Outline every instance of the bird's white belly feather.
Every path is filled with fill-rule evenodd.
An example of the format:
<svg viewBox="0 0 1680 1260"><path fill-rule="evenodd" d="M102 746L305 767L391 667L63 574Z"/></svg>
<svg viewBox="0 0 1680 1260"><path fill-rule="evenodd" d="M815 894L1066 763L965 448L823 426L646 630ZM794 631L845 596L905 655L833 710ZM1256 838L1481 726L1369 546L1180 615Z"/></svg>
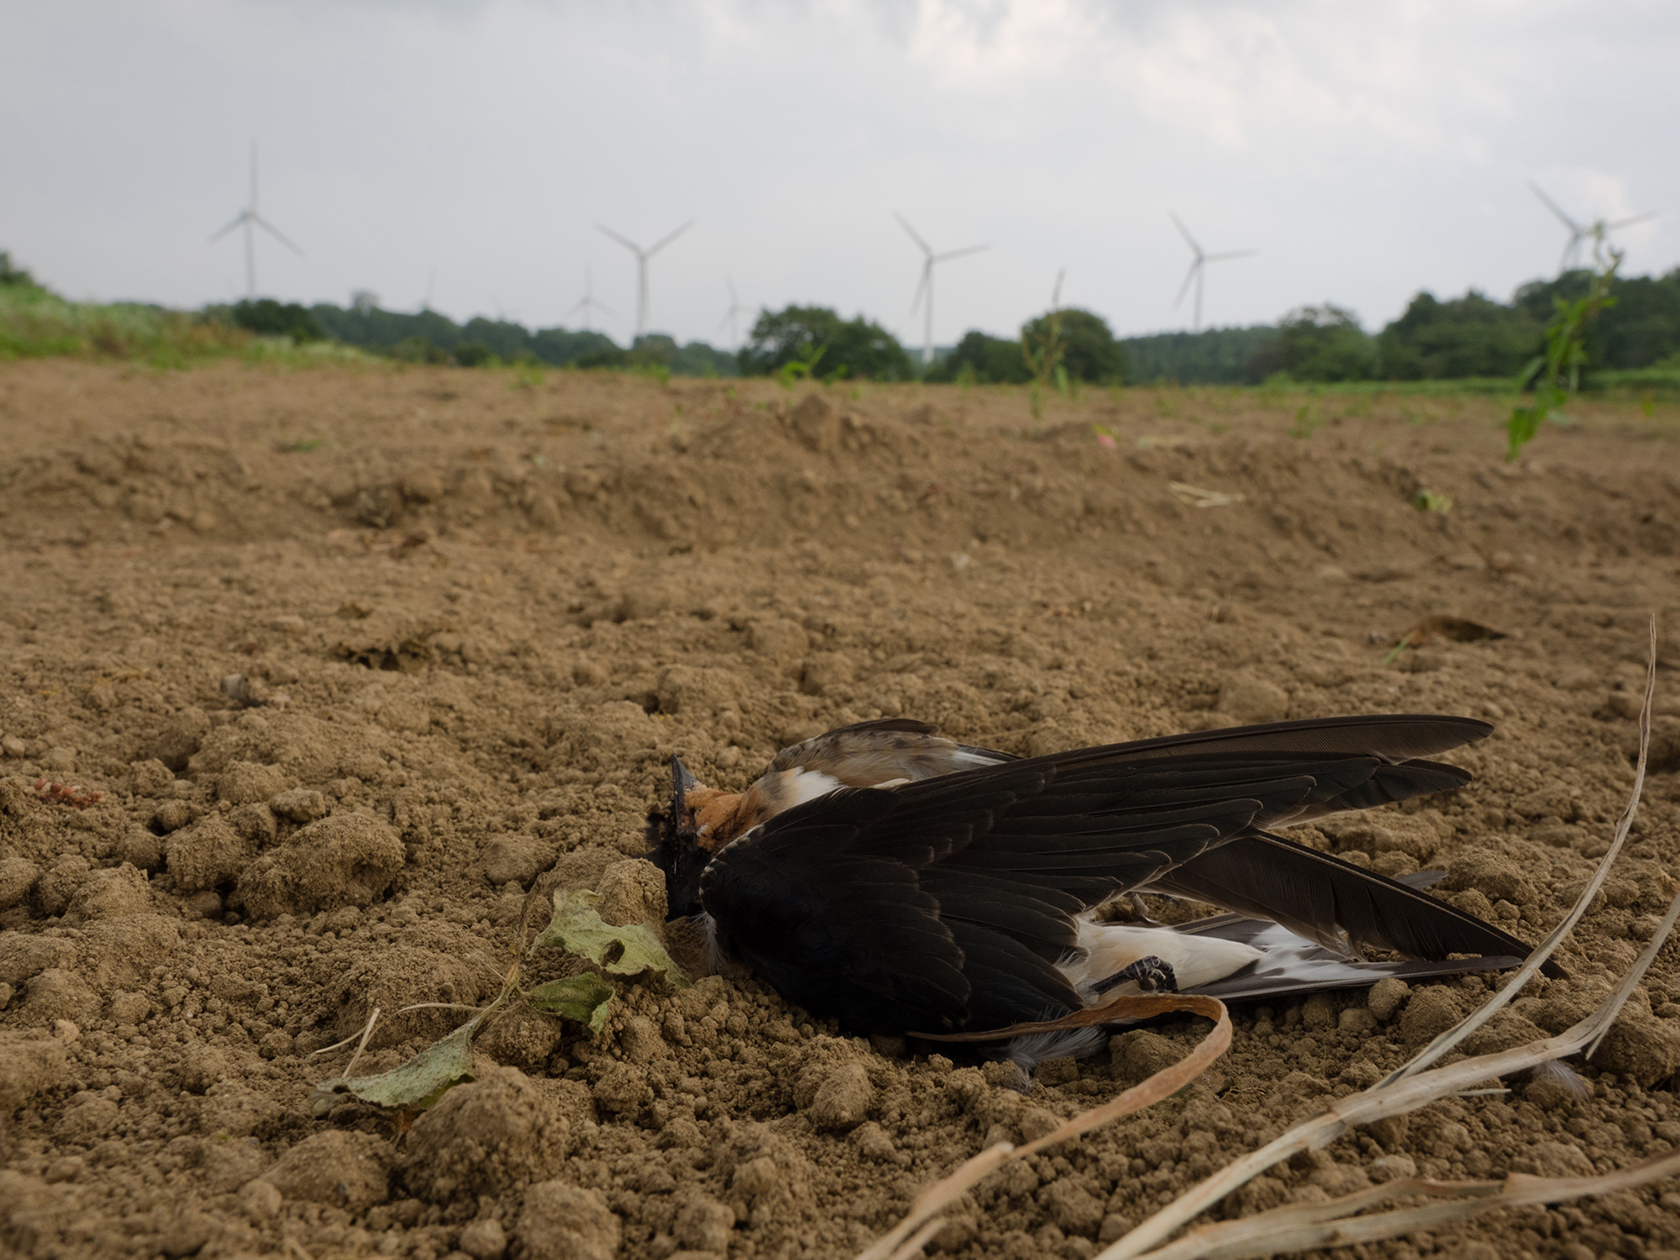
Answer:
<svg viewBox="0 0 1680 1260"><path fill-rule="evenodd" d="M1079 951L1057 965L1088 1005L1108 995L1097 995L1093 986L1143 958L1156 956L1173 968L1178 989L1202 986L1224 978L1264 956L1261 950L1242 943L1178 933L1170 929L1099 923L1084 918L1077 920ZM1121 986L1111 992L1136 991Z"/></svg>

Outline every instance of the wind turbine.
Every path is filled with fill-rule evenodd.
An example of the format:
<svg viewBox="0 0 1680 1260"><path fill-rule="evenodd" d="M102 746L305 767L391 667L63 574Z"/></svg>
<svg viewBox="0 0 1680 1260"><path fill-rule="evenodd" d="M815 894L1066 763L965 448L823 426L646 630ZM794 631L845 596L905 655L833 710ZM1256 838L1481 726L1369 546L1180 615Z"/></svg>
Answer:
<svg viewBox="0 0 1680 1260"><path fill-rule="evenodd" d="M1653 218L1654 214L1641 214L1613 222L1598 221L1590 224L1578 223L1567 215L1536 183L1530 182L1529 186L1534 193L1566 228L1570 234L1560 258L1559 271L1560 275L1571 269L1571 263L1578 267L1580 263L1580 254L1583 243L1598 231L1607 232Z"/></svg>
<svg viewBox="0 0 1680 1260"><path fill-rule="evenodd" d="M230 223L211 237L208 243L213 244L243 226L248 298L255 300L257 289L254 244L254 228L260 227L300 257L304 256L303 251L260 215L258 208L258 177L257 144L253 141L251 147L251 176L249 205Z"/></svg>
<svg viewBox="0 0 1680 1260"><path fill-rule="evenodd" d="M716 327L720 330L728 324L732 344L739 344L738 329L738 316L742 313L751 313L751 308L739 302L732 279L725 278L730 300L730 305Z"/></svg>
<svg viewBox="0 0 1680 1260"><path fill-rule="evenodd" d="M933 356L933 277L935 264L983 251L990 246L983 244L937 254L915 231L900 212L894 211L894 216L925 255L920 281L910 308L912 316L919 305L924 305L924 344L923 359L924 367L931 364Z"/></svg>
<svg viewBox="0 0 1680 1260"><path fill-rule="evenodd" d="M603 225L597 224L598 230L630 250L637 258L637 301L636 334L638 338L645 332L649 303L647 273L648 260L693 226L696 221L690 220L647 249Z"/></svg>
<svg viewBox="0 0 1680 1260"><path fill-rule="evenodd" d="M583 313L583 331L593 331L590 325L590 311L598 310L609 316L617 316L610 308L595 300L592 295L592 277L590 268L586 268L586 279L584 296L565 314L567 318L580 311Z"/></svg>
<svg viewBox="0 0 1680 1260"><path fill-rule="evenodd" d="M1230 251L1210 254L1205 252L1175 213L1169 210L1169 215L1193 252L1194 258L1182 287L1174 303L1174 310L1178 307L1193 282L1195 286L1194 321L1193 330L1200 331L1203 299L1203 275L1207 263L1251 256L1258 252L1254 250Z"/></svg>

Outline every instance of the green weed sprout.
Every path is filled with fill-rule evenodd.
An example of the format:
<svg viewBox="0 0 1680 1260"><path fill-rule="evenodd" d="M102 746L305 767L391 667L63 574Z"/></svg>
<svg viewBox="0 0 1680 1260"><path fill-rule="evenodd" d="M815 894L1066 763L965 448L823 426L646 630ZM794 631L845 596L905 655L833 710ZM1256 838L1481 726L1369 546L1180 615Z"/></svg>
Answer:
<svg viewBox="0 0 1680 1260"><path fill-rule="evenodd" d="M1303 404L1296 410L1294 420L1289 430L1289 436L1302 440L1308 439L1322 425L1323 421L1312 404Z"/></svg>
<svg viewBox="0 0 1680 1260"><path fill-rule="evenodd" d="M808 343L801 349L804 359L793 359L782 365L777 374L778 379L784 388L791 388L799 380L812 378L815 374L815 369L826 351L826 344L813 347Z"/></svg>
<svg viewBox="0 0 1680 1260"><path fill-rule="evenodd" d="M1546 327L1547 350L1528 365L1519 381L1519 390L1534 382L1534 400L1530 407L1514 407L1506 426L1508 438L1507 460L1515 460L1545 421L1568 422L1560 407L1578 391L1580 370L1588 364L1584 341L1586 326L1604 309L1616 303L1609 291L1624 254L1605 243L1606 224L1601 220L1593 225L1593 267L1586 294L1572 302L1560 297L1554 298L1554 312Z"/></svg>
<svg viewBox="0 0 1680 1260"><path fill-rule="evenodd" d="M1066 352L1066 343L1062 331L1062 316L1060 310L1053 307L1044 321L1043 331L1035 338L1023 330L1021 343L1024 360L1034 379L1029 395L1030 409L1035 420L1042 419L1043 389L1053 386L1064 398L1070 396L1071 389L1062 360Z"/></svg>

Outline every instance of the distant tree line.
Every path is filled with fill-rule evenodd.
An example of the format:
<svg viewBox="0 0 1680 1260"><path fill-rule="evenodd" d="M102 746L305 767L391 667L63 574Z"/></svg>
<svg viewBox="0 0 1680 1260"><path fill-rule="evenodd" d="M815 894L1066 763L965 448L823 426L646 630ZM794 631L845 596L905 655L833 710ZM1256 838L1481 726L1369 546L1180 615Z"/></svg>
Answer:
<svg viewBox="0 0 1680 1260"><path fill-rule="evenodd" d="M1258 355L1277 342L1280 333L1275 325L1211 329L1199 332L1171 332L1122 339L1131 368L1130 383L1143 384L1159 381L1174 381L1185 384L1243 384L1249 379L1249 366Z"/></svg>
<svg viewBox="0 0 1680 1260"><path fill-rule="evenodd" d="M1409 380L1515 377L1542 350L1545 326L1557 298L1573 300L1585 292L1590 273L1579 271L1522 286L1507 305L1474 291L1444 301L1425 291L1415 295L1404 313L1375 334L1365 332L1352 312L1330 304L1297 308L1275 325L1129 338L1122 342L1132 361L1134 383L1163 379L1186 383L1257 383L1283 375L1296 381ZM1680 365L1680 268L1661 276L1617 279L1611 291L1615 299L1588 328L1585 340L1589 369L1617 370Z"/></svg>
<svg viewBox="0 0 1680 1260"><path fill-rule="evenodd" d="M516 322L475 317L460 325L438 312L426 310L411 314L384 310L365 295L347 308L318 303L306 312L328 336L345 343L411 362L480 366L493 361L582 368L661 369L680 375L736 376L736 356L698 341L681 346L664 334L647 334L625 350L603 333L552 328L531 330Z"/></svg>
<svg viewBox="0 0 1680 1260"><path fill-rule="evenodd" d="M1541 350L1556 300L1574 301L1588 288L1589 272L1578 271L1521 286L1507 304L1473 291L1445 301L1420 291L1401 316L1373 335L1363 330L1355 313L1332 304L1296 308L1275 324L1116 338L1100 315L1073 307L1048 312L1024 323L1016 340L972 329L924 371L891 332L860 314L848 320L829 307L794 305L758 314L746 345L737 353L656 333L640 336L627 349L600 332L526 328L516 322L475 317L462 324L431 310L405 314L381 309L372 294L356 293L350 305L284 303L265 298L206 308L192 317L301 343L329 339L402 360L473 367L494 362L655 371L691 376L779 375L794 378L1022 384L1046 378L1049 363L1073 382L1145 384L1155 382L1238 384L1280 379L1315 382L1516 377ZM1680 371L1680 267L1660 276L1618 278L1611 289L1614 300L1586 330L1588 371L1658 367ZM32 276L0 251L0 289L35 290Z"/></svg>

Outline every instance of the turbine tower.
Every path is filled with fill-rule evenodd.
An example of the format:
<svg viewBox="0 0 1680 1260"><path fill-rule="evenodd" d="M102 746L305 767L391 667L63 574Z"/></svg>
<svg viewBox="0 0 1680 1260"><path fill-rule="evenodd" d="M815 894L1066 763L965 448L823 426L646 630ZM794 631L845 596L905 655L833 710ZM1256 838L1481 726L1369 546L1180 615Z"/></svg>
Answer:
<svg viewBox="0 0 1680 1260"><path fill-rule="evenodd" d="M645 249L622 235L603 225L597 224L598 230L630 250L637 258L637 301L636 334L638 338L645 332L649 304L647 266L649 259L676 239L694 225L695 221L690 220L650 247Z"/></svg>
<svg viewBox="0 0 1680 1260"><path fill-rule="evenodd" d="M616 313L608 307L594 299L592 295L592 278L590 269L586 267L586 279L584 295L565 315L568 319L579 311L583 312L583 331L593 331L590 324L590 311L598 310L609 316L616 317Z"/></svg>
<svg viewBox="0 0 1680 1260"><path fill-rule="evenodd" d="M1656 217L1648 212L1612 222L1600 220L1587 224L1579 223L1566 214L1536 183L1530 182L1529 187L1568 231L1569 235L1560 258L1559 275L1580 266L1581 249L1585 241L1600 231L1604 233Z"/></svg>
<svg viewBox="0 0 1680 1260"><path fill-rule="evenodd" d="M933 277L936 264L982 251L990 247L983 244L937 254L915 231L900 212L894 211L894 216L924 254L921 278L910 308L912 316L919 305L924 306L924 337L923 360L924 368L932 363L933 353Z"/></svg>
<svg viewBox="0 0 1680 1260"><path fill-rule="evenodd" d="M725 278L730 301L729 306L716 327L721 331L726 324L730 332L731 344L739 345L738 326L738 316L742 313L751 313L751 308L739 302L736 291L731 278Z"/></svg>
<svg viewBox="0 0 1680 1260"><path fill-rule="evenodd" d="M230 223L211 237L208 243L213 244L238 228L243 226L248 298L255 301L257 290L254 244L254 229L260 227L300 257L305 256L301 250L261 216L258 209L258 175L257 146L254 140L251 145L250 204Z"/></svg>
<svg viewBox="0 0 1680 1260"><path fill-rule="evenodd" d="M1178 307L1194 281L1195 289L1194 316L1193 330L1199 332L1201 327L1203 298L1203 274L1208 263L1255 255L1255 250L1230 251L1210 254L1205 252L1175 213L1169 210L1169 214L1178 230L1192 250L1194 257L1184 282L1174 303L1174 310Z"/></svg>

